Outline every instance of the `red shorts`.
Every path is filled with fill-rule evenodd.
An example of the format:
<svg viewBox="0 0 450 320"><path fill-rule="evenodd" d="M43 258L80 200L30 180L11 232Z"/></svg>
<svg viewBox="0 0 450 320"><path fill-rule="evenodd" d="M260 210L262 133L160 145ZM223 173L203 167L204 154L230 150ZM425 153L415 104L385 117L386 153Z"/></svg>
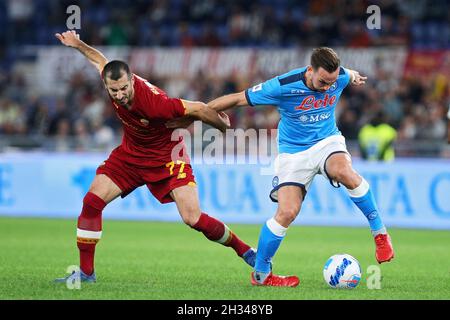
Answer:
<svg viewBox="0 0 450 320"><path fill-rule="evenodd" d="M121 197L124 198L135 189L145 184L153 195L162 203L168 203L174 201L170 194L171 191L179 187L187 185L196 186L195 180L191 166L182 161L172 161L160 167L149 167L135 166L129 163L130 156L126 155L120 147L114 149L107 160L96 169L96 174L104 174L110 178L122 191Z"/></svg>

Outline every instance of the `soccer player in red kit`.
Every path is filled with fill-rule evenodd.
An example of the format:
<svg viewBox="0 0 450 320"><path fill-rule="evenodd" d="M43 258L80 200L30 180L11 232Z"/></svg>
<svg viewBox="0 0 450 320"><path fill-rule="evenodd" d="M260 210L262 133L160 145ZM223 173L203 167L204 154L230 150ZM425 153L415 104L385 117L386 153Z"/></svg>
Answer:
<svg viewBox="0 0 450 320"><path fill-rule="evenodd" d="M80 271L56 280L60 283L77 279L88 282L95 282L94 261L95 247L102 235L102 211L106 205L119 196L124 197L140 186L147 185L152 194L162 203L175 202L183 221L192 228L203 233L208 239L233 248L239 257L242 257L247 264L254 266L256 254L255 250L242 241L222 222L200 211L196 185L191 166L186 162L187 156L182 154L173 155L174 147L184 142L171 140L173 129L166 128L165 124L167 120L187 115L203 121L223 131L229 126L229 120L226 114L219 114L202 102L196 102L168 97L165 92L150 83L146 80L130 72L128 65L121 61L108 61L102 53L82 42L74 30L54 35L66 46L76 48L99 70L117 115L123 125L124 133L122 143L114 149L107 160L98 167L95 178L83 200L83 205L77 226L77 244L80 254Z"/></svg>

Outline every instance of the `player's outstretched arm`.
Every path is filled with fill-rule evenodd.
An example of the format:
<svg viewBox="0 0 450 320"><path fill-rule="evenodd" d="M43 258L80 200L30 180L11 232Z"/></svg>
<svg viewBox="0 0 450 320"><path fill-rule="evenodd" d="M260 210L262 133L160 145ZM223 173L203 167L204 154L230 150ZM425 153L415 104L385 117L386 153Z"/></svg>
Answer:
<svg viewBox="0 0 450 320"><path fill-rule="evenodd" d="M349 69L348 70L350 74L350 84L358 86L365 84L365 82L367 79L367 77L361 76L358 71L357 71Z"/></svg>
<svg viewBox="0 0 450 320"><path fill-rule="evenodd" d="M212 109L218 112L220 117L227 118L229 123L228 117L225 113L220 112L234 107L240 106L244 106L249 105L245 96L245 91L241 92L222 96L208 103L207 106ZM186 128L192 124L196 119L192 116L187 115L187 116L182 117L170 120L171 121L166 122L166 127L171 128Z"/></svg>
<svg viewBox="0 0 450 320"><path fill-rule="evenodd" d="M182 100L183 104L186 109L186 116L191 118L195 120L196 119L200 120L218 129L223 132L230 127L230 121L228 117L225 113L221 112L219 113L202 102L195 102L186 100Z"/></svg>
<svg viewBox="0 0 450 320"><path fill-rule="evenodd" d="M56 38L60 40L65 46L72 47L80 51L97 69L101 73L104 67L108 62L106 58L101 52L94 48L88 45L81 40L80 41L79 34L72 30L68 31L61 33L63 34L57 33L55 34Z"/></svg>
<svg viewBox="0 0 450 320"><path fill-rule="evenodd" d="M208 103L208 106L218 112L240 106L248 106L248 102L245 95L245 91L242 91L242 92L225 95L213 100Z"/></svg>

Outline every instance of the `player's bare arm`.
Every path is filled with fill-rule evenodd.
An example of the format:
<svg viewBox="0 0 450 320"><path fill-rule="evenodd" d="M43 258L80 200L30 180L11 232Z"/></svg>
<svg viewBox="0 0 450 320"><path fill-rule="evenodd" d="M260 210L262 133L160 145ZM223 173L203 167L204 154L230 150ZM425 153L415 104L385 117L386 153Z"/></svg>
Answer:
<svg viewBox="0 0 450 320"><path fill-rule="evenodd" d="M75 31L71 30L72 31L68 31L61 33L63 34L57 33L54 35L66 46L74 48L80 51L97 69L101 73L104 67L108 62L105 56L99 51L83 42Z"/></svg>
<svg viewBox="0 0 450 320"><path fill-rule="evenodd" d="M195 102L186 100L182 100L183 104L186 109L186 116L191 118L200 120L218 129L223 132L230 127L230 121L228 117L225 113L221 112L219 113L202 102Z"/></svg>
<svg viewBox="0 0 450 320"><path fill-rule="evenodd" d="M208 106L218 112L241 106L248 106L248 103L245 95L245 91L242 91L242 92L226 95L213 100L208 103Z"/></svg>
<svg viewBox="0 0 450 320"><path fill-rule="evenodd" d="M348 70L350 74L350 84L358 86L365 84L365 82L367 79L367 77L361 76L358 71L357 71L349 69Z"/></svg>
<svg viewBox="0 0 450 320"><path fill-rule="evenodd" d="M248 106L247 100L245 96L245 91L242 92L226 95L213 100L206 105L210 108L218 112L220 116L227 116L222 111L233 108L239 106ZM180 118L174 119L167 122L166 125L169 128L185 128L192 124L195 119L190 116L185 116Z"/></svg>

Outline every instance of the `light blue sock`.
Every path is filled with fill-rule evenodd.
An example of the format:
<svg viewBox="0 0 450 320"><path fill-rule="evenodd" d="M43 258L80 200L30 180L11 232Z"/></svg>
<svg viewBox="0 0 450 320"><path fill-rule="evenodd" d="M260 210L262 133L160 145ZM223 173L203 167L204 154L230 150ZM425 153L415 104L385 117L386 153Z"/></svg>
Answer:
<svg viewBox="0 0 450 320"><path fill-rule="evenodd" d="M361 184L356 188L352 190L348 190L351 199L356 205L364 214L368 221L373 235L376 236L377 234L386 233L386 229L379 214L378 208L373 195L366 180L364 178Z"/></svg>
<svg viewBox="0 0 450 320"><path fill-rule="evenodd" d="M259 281L263 282L265 278L271 271L271 263L272 259L279 247L281 243L285 236L287 229L276 222L274 218L272 218L263 225L259 238L255 267L255 274L258 274Z"/></svg>

